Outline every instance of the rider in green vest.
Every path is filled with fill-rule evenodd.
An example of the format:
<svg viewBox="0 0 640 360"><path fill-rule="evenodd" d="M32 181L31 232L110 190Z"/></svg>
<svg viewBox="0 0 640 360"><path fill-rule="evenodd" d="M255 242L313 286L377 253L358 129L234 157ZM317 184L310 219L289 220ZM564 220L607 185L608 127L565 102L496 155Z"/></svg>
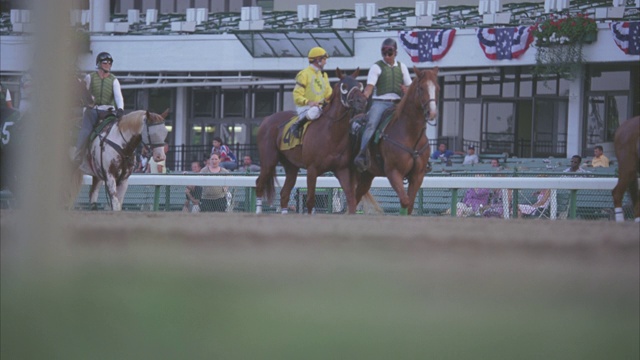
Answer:
<svg viewBox="0 0 640 360"><path fill-rule="evenodd" d="M367 145L381 120L384 111L398 103L410 84L411 84L411 78L408 69L405 64L396 61L397 49L397 44L395 40L388 38L383 41L381 49L383 59L373 64L368 73L367 84L364 91L365 96L370 97L373 93L371 107L367 115L367 122L362 139L359 153L354 161L359 171L365 171L368 167L366 156Z"/></svg>
<svg viewBox="0 0 640 360"><path fill-rule="evenodd" d="M98 118L103 118L109 113L115 113L118 118L124 114L124 102L119 81L111 72L113 60L112 56L106 52L100 52L96 58L96 72L87 74L84 80L87 86L94 99L95 107L85 109L81 126L75 146L71 150L71 159L80 163L87 145L87 141L91 133L98 122Z"/></svg>

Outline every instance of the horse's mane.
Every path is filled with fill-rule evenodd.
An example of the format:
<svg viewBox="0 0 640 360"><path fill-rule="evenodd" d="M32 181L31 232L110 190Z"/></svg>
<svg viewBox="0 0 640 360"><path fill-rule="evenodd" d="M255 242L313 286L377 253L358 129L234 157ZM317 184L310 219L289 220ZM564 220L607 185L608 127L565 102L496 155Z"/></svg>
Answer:
<svg viewBox="0 0 640 360"><path fill-rule="evenodd" d="M118 125L119 129L123 131L127 131L140 132L143 125L145 115L146 111L142 110L138 110L122 116Z"/></svg>
<svg viewBox="0 0 640 360"><path fill-rule="evenodd" d="M410 85L408 89L406 94L401 98L401 100L396 107L396 111L394 111L392 120L388 123L391 125L398 120L399 116L406 105L410 98L415 97L416 88L421 81L428 81L430 80L437 84L437 78L432 70L423 70L422 73L422 77L417 73Z"/></svg>

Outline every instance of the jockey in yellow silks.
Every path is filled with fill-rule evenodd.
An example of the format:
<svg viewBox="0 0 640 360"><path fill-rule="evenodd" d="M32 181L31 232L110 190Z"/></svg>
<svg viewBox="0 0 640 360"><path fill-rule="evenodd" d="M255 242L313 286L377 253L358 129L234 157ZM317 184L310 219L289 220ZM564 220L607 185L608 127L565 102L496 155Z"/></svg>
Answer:
<svg viewBox="0 0 640 360"><path fill-rule="evenodd" d="M327 102L333 93L326 73L322 71L326 63L328 56L327 52L321 47L313 47L308 54L309 66L299 72L296 76L296 83L293 92L293 98L299 118L291 127L292 133L298 133L304 123L308 120L312 121L321 116L323 103Z"/></svg>

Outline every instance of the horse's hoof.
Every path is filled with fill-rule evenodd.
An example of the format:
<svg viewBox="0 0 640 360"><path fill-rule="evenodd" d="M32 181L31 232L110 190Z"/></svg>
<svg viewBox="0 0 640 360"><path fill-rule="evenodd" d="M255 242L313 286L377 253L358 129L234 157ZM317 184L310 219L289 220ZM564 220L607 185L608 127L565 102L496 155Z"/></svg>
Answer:
<svg viewBox="0 0 640 360"><path fill-rule="evenodd" d="M91 203L90 208L91 211L95 211L99 209L98 208L97 203Z"/></svg>

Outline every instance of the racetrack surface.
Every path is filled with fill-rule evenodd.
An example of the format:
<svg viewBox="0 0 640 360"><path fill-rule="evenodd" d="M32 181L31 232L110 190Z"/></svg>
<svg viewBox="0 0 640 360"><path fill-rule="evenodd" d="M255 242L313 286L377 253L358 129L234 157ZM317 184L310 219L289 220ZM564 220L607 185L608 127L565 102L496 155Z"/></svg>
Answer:
<svg viewBox="0 0 640 360"><path fill-rule="evenodd" d="M68 235L33 262L16 225L17 212L3 211L0 216L2 269L2 358L128 359L156 358L177 359L328 359L630 359L639 357L640 319L640 224L607 222L438 218L383 216L290 215L70 212L59 225Z"/></svg>

